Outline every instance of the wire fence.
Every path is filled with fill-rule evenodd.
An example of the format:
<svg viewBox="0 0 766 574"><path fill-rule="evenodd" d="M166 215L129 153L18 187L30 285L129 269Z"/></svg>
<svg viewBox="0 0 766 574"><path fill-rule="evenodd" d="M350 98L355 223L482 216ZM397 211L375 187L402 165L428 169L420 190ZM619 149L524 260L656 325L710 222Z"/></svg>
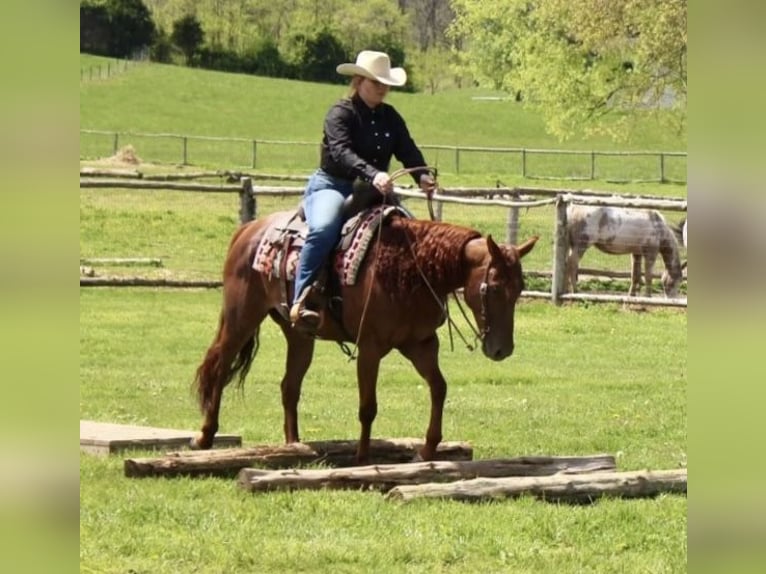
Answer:
<svg viewBox="0 0 766 574"><path fill-rule="evenodd" d="M578 181L600 180L615 183L639 182L686 183L687 152L673 151L624 151L543 149L516 147L486 147L431 145L421 145L430 165L437 166L441 172L455 174L517 174L527 179ZM312 171L316 166L319 155L319 142L267 140L252 138L217 137L164 133L123 132L89 129L80 129L80 160L104 158L117 154L122 146L132 145L143 161L161 164L223 166L267 170Z"/></svg>

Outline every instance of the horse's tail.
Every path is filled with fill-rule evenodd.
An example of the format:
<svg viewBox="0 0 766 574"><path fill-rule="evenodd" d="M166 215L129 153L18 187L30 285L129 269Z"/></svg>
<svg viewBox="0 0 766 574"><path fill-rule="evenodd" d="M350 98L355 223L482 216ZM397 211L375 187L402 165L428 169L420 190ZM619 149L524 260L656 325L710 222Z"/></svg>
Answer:
<svg viewBox="0 0 766 574"><path fill-rule="evenodd" d="M203 413L216 402L215 396L221 393L224 387L230 383L234 377L238 375L237 387L242 387L259 346L259 328L245 341L235 358L228 364L223 360L220 343L224 327L224 314L221 312L218 331L212 345L209 348L203 361L197 369L193 385L196 391L200 408Z"/></svg>

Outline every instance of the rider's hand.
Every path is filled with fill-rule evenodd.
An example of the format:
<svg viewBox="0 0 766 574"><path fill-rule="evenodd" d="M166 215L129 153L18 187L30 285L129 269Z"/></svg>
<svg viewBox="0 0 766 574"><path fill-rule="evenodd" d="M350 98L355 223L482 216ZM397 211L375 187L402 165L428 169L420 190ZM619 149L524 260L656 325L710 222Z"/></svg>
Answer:
<svg viewBox="0 0 766 574"><path fill-rule="evenodd" d="M435 181L433 177L430 173L423 173L419 179L419 185L422 190L428 194L434 193L436 186Z"/></svg>
<svg viewBox="0 0 766 574"><path fill-rule="evenodd" d="M393 191L393 182L390 177L388 173L380 171L374 177L372 183L375 188L382 193L385 194L389 193Z"/></svg>

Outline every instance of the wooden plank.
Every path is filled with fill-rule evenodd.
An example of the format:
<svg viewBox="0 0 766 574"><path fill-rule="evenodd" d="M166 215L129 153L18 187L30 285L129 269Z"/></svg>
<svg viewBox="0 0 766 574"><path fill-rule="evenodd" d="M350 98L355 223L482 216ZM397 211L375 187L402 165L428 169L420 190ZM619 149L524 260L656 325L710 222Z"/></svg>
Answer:
<svg viewBox="0 0 766 574"><path fill-rule="evenodd" d="M91 454L106 455L121 452L129 449L162 450L187 448L192 438L196 435L196 431L172 429L81 420L80 425L80 450ZM220 434L215 437L214 445L216 448L241 446L241 436L232 434Z"/></svg>
<svg viewBox="0 0 766 574"><path fill-rule="evenodd" d="M617 469L612 455L600 454L591 456L565 457L538 456L501 459L489 459L474 461L440 461L382 465L357 466L340 469L305 469L271 470L243 468L238 475L238 486L252 492L263 492L277 490L358 489L387 491L396 486L406 484L421 484L431 482L447 482L485 477L530 476L545 476L561 472L582 473Z"/></svg>
<svg viewBox="0 0 766 574"><path fill-rule="evenodd" d="M133 477L156 476L200 475L235 476L243 468L257 466L272 468L289 468L314 464L325 464L333 466L354 466L357 441L343 440L329 440L277 445L273 444L256 445L252 447L214 451L197 451L170 453L158 458L129 458L124 461L125 476ZM372 439L370 445L370 460L377 464L410 462L424 443L423 439L407 438L391 439ZM437 449L437 460L472 460L473 450L470 444L463 442L442 442Z"/></svg>
<svg viewBox="0 0 766 574"><path fill-rule="evenodd" d="M80 287L162 287L185 288L217 288L222 286L222 280L186 280L163 278L137 277L120 277L114 276L98 277L80 276Z"/></svg>
<svg viewBox="0 0 766 574"><path fill-rule="evenodd" d="M538 477L480 478L443 484L436 483L396 486L385 495L389 500L410 501L419 498L443 498L467 501L482 501L515 498L527 495L550 501L580 503L589 502L604 496L631 498L649 497L664 493L687 494L687 469L616 472L600 472L577 475L561 474Z"/></svg>

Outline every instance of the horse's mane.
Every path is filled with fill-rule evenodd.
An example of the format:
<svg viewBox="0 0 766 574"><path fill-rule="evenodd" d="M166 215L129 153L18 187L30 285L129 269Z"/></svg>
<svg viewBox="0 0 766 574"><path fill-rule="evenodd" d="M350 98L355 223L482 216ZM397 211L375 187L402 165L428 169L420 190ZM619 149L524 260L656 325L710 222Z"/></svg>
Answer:
<svg viewBox="0 0 766 574"><path fill-rule="evenodd" d="M440 295L448 293L458 287L463 277L463 249L468 241L481 236L480 232L464 227L440 222L395 218L391 223L383 228L377 254L372 253L372 257L377 257L376 266L376 274L384 289L395 298L405 298L416 289L426 286L419 270L426 275L432 288Z"/></svg>

